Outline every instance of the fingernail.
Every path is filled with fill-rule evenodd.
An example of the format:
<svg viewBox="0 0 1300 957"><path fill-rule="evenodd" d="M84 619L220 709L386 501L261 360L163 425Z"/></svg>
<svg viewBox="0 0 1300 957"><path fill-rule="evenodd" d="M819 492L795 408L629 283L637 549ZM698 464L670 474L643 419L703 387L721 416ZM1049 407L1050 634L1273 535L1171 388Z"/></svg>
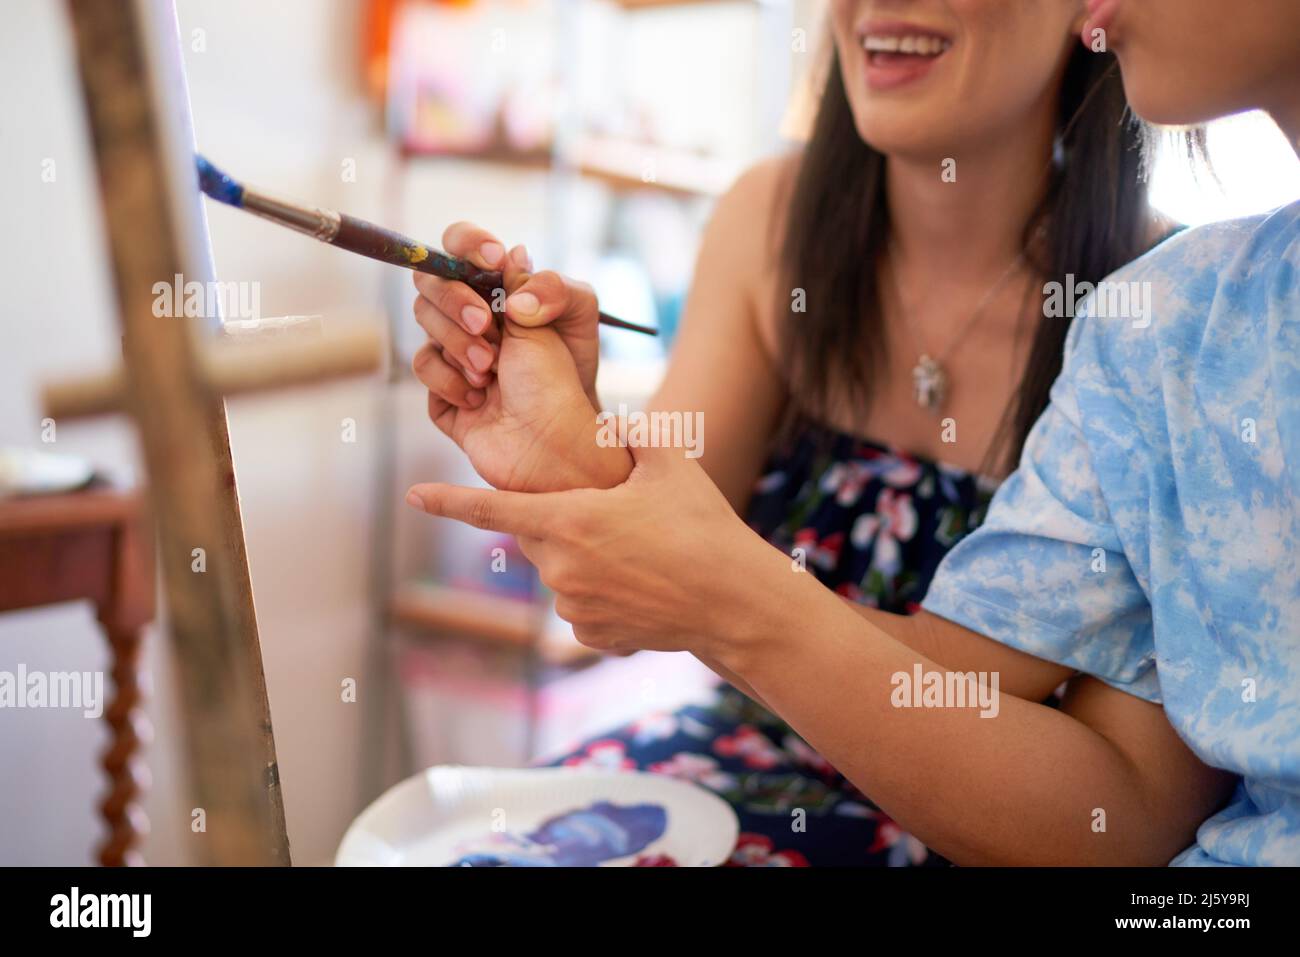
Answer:
<svg viewBox="0 0 1300 957"><path fill-rule="evenodd" d="M476 408L483 403L486 397L485 391L480 389L474 389L466 393L466 403L472 408ZM422 501L419 507L423 507Z"/></svg>
<svg viewBox="0 0 1300 957"><path fill-rule="evenodd" d="M532 261L525 247L519 246L512 252L511 257L516 266L531 272L533 265Z"/></svg>
<svg viewBox="0 0 1300 957"><path fill-rule="evenodd" d="M423 511L424 509L424 504L422 499L413 491L410 491L405 500L407 504L416 509Z"/></svg>
<svg viewBox="0 0 1300 957"><path fill-rule="evenodd" d="M488 313L480 307L472 305L466 305L461 312L461 319L468 331L473 334L478 334L487 326L489 319Z"/></svg>
<svg viewBox="0 0 1300 957"><path fill-rule="evenodd" d="M480 247L480 253L484 261L490 266L495 266L503 255L505 251L504 247L500 243L494 242L485 242Z"/></svg>
<svg viewBox="0 0 1300 957"><path fill-rule="evenodd" d="M481 372L485 372L490 369L494 358L492 352L486 348L477 344L473 344L467 348L467 356L472 366L477 370Z"/></svg>
<svg viewBox="0 0 1300 957"><path fill-rule="evenodd" d="M510 296L506 301L507 306L520 315L531 316L539 310L540 304L538 299L533 293L521 292Z"/></svg>

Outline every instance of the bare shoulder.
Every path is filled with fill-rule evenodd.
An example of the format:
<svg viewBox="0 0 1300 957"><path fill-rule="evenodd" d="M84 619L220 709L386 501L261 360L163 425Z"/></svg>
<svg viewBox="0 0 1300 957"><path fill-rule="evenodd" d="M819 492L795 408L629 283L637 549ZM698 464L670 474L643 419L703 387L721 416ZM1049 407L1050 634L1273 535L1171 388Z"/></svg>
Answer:
<svg viewBox="0 0 1300 957"><path fill-rule="evenodd" d="M801 154L792 152L766 159L747 169L718 201L706 234L702 267L722 273L718 276L732 288L743 289L761 341L770 358L777 353L777 332L773 307L780 279L779 258L790 194Z"/></svg>
<svg viewBox="0 0 1300 957"><path fill-rule="evenodd" d="M772 266L778 248L790 191L797 168L799 153L787 153L763 160L746 170L717 201L709 231L732 245L752 251L761 249L765 253L757 267Z"/></svg>
<svg viewBox="0 0 1300 957"><path fill-rule="evenodd" d="M751 166L741 174L719 200L718 209L748 216L752 223L756 216L775 226L773 207L786 198L797 170L800 156L799 152L788 152L764 159Z"/></svg>

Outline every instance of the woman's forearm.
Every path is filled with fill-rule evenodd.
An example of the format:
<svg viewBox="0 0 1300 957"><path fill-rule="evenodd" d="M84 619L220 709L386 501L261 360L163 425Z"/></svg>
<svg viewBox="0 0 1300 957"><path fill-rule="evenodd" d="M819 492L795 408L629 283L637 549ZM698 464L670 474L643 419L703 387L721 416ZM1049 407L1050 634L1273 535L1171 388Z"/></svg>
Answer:
<svg viewBox="0 0 1300 957"><path fill-rule="evenodd" d="M1169 771L1157 754L1150 761L1134 760L1146 745L1107 731L1109 738L1068 714L1000 692L983 718L979 708L918 706L910 693L901 707L895 675L944 674L944 668L865 621L810 578L790 575L783 562L762 574L748 576L749 610L736 633L716 651L722 666L734 671L835 766L905 828L940 853L961 864L1164 863L1191 840L1196 824L1210 811L1217 796L1200 792L1179 798L1177 781L1153 782L1154 766ZM1121 707L1158 708L1118 692ZM1142 728L1151 724L1149 711L1142 711Z"/></svg>
<svg viewBox="0 0 1300 957"><path fill-rule="evenodd" d="M925 611L909 616L895 615L845 600L848 606L861 617L914 651L954 671L999 673L1000 691L1031 701L1043 701L1064 681L1074 673L1072 669L1036 658Z"/></svg>
<svg viewBox="0 0 1300 957"><path fill-rule="evenodd" d="M843 599L848 607L867 621L920 655L954 671L999 673L999 693L1014 695L1029 701L1042 701L1073 673L1071 669L1035 658L926 612L908 616L888 613ZM749 683L715 659L700 658L705 665L750 698L771 709Z"/></svg>
<svg viewBox="0 0 1300 957"><path fill-rule="evenodd" d="M1071 669L1033 657L926 612L908 616L888 613L844 599L845 605L868 622L920 655L953 671L999 673L999 693L1013 695L1028 701L1042 701L1073 673ZM771 709L754 688L745 680L715 659L699 658L705 665L750 698Z"/></svg>
<svg viewBox="0 0 1300 957"><path fill-rule="evenodd" d="M759 704L768 707L762 699L747 682L715 659L697 656L699 660L716 674L724 680Z"/></svg>

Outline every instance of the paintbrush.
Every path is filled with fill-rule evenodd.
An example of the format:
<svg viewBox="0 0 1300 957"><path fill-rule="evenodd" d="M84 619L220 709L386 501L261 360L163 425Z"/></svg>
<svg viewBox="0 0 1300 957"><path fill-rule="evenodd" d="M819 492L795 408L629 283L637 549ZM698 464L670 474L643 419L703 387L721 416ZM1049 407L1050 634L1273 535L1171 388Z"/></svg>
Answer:
<svg viewBox="0 0 1300 957"><path fill-rule="evenodd" d="M200 155L196 159L200 190L216 201L244 210L343 249L377 260L446 279L464 282L490 303L496 302L496 290L502 289L503 279L501 272L480 270L469 261L455 257L380 226L336 211L296 204L247 187L230 177ZM650 335L657 335L659 330L622 320L600 311L599 323Z"/></svg>

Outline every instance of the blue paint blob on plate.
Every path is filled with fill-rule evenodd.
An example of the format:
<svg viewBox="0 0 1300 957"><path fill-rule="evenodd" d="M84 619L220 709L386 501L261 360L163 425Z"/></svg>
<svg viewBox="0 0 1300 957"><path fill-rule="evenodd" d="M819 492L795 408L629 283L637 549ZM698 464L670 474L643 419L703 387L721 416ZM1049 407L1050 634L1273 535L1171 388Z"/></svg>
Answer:
<svg viewBox="0 0 1300 957"><path fill-rule="evenodd" d="M655 804L620 805L601 800L587 807L560 814L547 820L537 829L511 841L517 846L512 850L474 852L463 857L452 866L542 866L581 867L596 866L608 860L636 854L665 833L668 815L662 806Z"/></svg>

